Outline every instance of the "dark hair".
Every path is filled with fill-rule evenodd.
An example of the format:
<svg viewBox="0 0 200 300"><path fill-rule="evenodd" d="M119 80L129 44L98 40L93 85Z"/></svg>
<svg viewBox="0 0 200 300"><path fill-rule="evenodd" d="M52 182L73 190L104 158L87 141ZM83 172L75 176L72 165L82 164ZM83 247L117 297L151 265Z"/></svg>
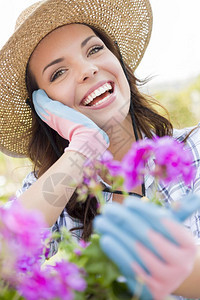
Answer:
<svg viewBox="0 0 200 300"><path fill-rule="evenodd" d="M162 106L149 96L145 96L139 92L137 85L142 83L141 81L137 80L129 66L125 63L122 64L120 53L114 42L103 32L98 29L89 26L94 32L105 44L114 55L118 58L126 72L131 90L131 100L130 113L136 124L137 130L139 135L144 134L150 139L155 133L157 136L172 135L172 124L164 117L157 113L154 107L156 105ZM35 116L35 112L32 112L33 118L31 132L31 139L29 144L28 153L30 158L34 164L34 169L36 177L40 177L58 158L52 146L52 145L43 128ZM74 228L71 230L79 229L83 229L82 238L86 240L88 239L92 232L92 222L97 213L97 199L92 195L88 197L86 201L81 203L77 201L77 193L75 191L66 206L67 212L71 217L79 219L83 225L81 228ZM59 134L44 123L51 137L61 153L63 153L64 149L68 145L68 141L64 140ZM31 99L33 91L38 89L37 83L29 68L29 64L27 64L26 83L30 99Z"/></svg>

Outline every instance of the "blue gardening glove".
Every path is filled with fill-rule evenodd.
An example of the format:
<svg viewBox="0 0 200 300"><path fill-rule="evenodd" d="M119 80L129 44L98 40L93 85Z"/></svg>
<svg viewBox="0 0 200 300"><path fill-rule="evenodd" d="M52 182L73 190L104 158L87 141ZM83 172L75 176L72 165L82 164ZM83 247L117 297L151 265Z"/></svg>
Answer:
<svg viewBox="0 0 200 300"><path fill-rule="evenodd" d="M188 217L200 207L200 197L193 195L187 197L177 204L174 209L168 210L164 208L129 197L125 200L123 205L116 203L105 206L105 210L101 216L97 216L94 221L94 227L98 233L102 235L100 241L101 248L112 261L118 266L120 271L125 277L129 288L133 294L143 299L149 300L154 299L160 300L174 291L191 272L194 262L196 251L193 239L189 233L180 223Z"/></svg>
<svg viewBox="0 0 200 300"><path fill-rule="evenodd" d="M109 146L109 139L106 133L101 129L91 120L87 117L79 112L55 100L50 99L47 95L44 90L39 89L39 90L33 92L33 103L38 116L52 128L58 132L63 138L67 139L70 143L67 149L75 151L81 153L88 158L99 158Z"/></svg>

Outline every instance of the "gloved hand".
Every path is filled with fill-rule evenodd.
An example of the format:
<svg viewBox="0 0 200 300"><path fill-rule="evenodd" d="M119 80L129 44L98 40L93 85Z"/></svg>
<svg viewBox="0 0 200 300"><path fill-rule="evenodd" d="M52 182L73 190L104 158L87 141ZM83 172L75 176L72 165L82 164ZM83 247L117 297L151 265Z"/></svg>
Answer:
<svg viewBox="0 0 200 300"><path fill-rule="evenodd" d="M33 103L36 111L40 118L45 122L52 128L58 132L62 137L70 142L68 150L73 150L81 153L88 158L94 158L98 159L104 152L108 148L109 144L109 139L106 133L101 129L91 120L87 117L79 112L57 101L50 99L47 95L44 90L39 89L39 90L33 92Z"/></svg>
<svg viewBox="0 0 200 300"><path fill-rule="evenodd" d="M152 203L148 203L129 197L125 200L123 206L117 203L113 203L106 206L102 215L95 218L94 223L94 227L97 232L101 234L100 243L102 249L106 254L119 268L121 272L125 277L129 288L133 294L144 300L160 300L174 291L184 280L191 272L195 258L196 250L193 239L188 231L180 223L196 210L200 207L200 197L193 195L184 199L176 205L175 209L167 209L157 206Z"/></svg>

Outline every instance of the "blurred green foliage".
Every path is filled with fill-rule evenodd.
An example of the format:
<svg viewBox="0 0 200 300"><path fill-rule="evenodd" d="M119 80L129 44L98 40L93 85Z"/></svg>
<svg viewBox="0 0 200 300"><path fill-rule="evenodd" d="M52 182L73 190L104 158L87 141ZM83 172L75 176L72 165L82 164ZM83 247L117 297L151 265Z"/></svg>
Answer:
<svg viewBox="0 0 200 300"><path fill-rule="evenodd" d="M200 76L193 81L181 86L169 88L170 87L160 89L153 93L153 97L159 101L168 110L172 124L177 128L181 128L189 126L194 126L199 122L200 116ZM0 201L4 201L15 194L16 190L21 187L22 181L25 176L30 172L31 168L31 163L26 159L12 158L0 153Z"/></svg>
<svg viewBox="0 0 200 300"><path fill-rule="evenodd" d="M16 191L16 190L20 188L22 184L22 181L27 174L31 171L31 164L28 159L20 158L15 158L9 157L0 152L0 202L4 202L11 197L15 195Z"/></svg>
<svg viewBox="0 0 200 300"><path fill-rule="evenodd" d="M161 104L169 111L170 120L175 128L182 128L190 126L194 126L198 124L200 120L200 75L192 82L183 86L179 87L174 87L170 89L165 90L165 89L155 92L154 96L159 102Z"/></svg>

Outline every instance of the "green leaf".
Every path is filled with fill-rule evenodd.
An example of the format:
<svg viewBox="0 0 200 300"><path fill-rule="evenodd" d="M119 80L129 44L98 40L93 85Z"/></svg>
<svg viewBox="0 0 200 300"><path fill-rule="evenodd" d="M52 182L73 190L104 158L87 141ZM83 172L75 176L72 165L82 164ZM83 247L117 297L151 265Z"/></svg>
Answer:
<svg viewBox="0 0 200 300"><path fill-rule="evenodd" d="M132 299L133 296L129 291L126 284L122 282L118 282L116 281L114 282L113 283L113 290L114 296L115 294L117 298L115 299L122 300L128 300Z"/></svg>
<svg viewBox="0 0 200 300"><path fill-rule="evenodd" d="M83 251L82 256L88 258L84 267L89 277L93 278L94 282L98 282L103 287L108 287L113 281L117 279L120 275L119 271L117 267L104 253L101 249L99 242L100 237L96 234L92 236L91 240L91 244ZM91 281L89 278L87 282Z"/></svg>

